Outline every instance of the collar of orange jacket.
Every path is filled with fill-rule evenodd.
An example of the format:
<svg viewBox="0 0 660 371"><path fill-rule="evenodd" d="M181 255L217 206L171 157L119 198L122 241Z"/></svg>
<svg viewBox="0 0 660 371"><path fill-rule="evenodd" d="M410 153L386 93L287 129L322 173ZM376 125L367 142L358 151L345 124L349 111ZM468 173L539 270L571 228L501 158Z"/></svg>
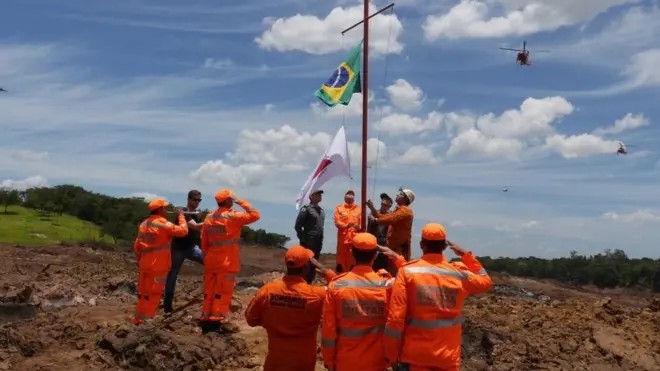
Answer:
<svg viewBox="0 0 660 371"><path fill-rule="evenodd" d="M448 262L447 258L441 253L427 253L422 256L421 259L430 263L435 264L444 263Z"/></svg>
<svg viewBox="0 0 660 371"><path fill-rule="evenodd" d="M367 273L374 272L374 271L371 265L355 265L351 270L351 272L359 274L363 274Z"/></svg>
<svg viewBox="0 0 660 371"><path fill-rule="evenodd" d="M305 278L300 276L294 275L284 275L282 279L285 281L293 283L299 283L306 282Z"/></svg>
<svg viewBox="0 0 660 371"><path fill-rule="evenodd" d="M356 203L350 204L344 203L344 205L343 205L345 208L352 209L358 206L357 205Z"/></svg>

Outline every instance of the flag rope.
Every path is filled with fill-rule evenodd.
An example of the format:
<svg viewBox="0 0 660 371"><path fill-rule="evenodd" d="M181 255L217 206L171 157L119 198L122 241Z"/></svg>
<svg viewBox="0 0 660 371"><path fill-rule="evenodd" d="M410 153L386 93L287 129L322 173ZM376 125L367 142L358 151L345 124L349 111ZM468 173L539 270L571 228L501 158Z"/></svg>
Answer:
<svg viewBox="0 0 660 371"><path fill-rule="evenodd" d="M374 165L373 174L373 181L372 194L371 199L373 199L375 195L376 191L376 181L378 172L379 158L380 146L381 130L380 125L384 117L385 110L381 110L380 117L378 121L379 125L377 125L377 140L376 157ZM390 11L390 16L391 16L389 25L387 46L385 55L384 66L384 71L383 84L386 84L387 82L389 68L389 56L390 52L392 31L393 25L394 7L392 7Z"/></svg>

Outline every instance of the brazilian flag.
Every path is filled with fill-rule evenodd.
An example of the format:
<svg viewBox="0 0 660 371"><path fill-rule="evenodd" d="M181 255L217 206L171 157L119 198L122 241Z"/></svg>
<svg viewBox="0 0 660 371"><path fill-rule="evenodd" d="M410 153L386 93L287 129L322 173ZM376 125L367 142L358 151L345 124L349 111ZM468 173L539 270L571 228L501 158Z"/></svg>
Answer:
<svg viewBox="0 0 660 371"><path fill-rule="evenodd" d="M362 49L362 41L360 44L353 48L350 52L345 61L340 64L333 74L314 94L317 97L328 106L333 107L339 104L348 105L351 99L353 94L361 92L361 84L360 77Z"/></svg>

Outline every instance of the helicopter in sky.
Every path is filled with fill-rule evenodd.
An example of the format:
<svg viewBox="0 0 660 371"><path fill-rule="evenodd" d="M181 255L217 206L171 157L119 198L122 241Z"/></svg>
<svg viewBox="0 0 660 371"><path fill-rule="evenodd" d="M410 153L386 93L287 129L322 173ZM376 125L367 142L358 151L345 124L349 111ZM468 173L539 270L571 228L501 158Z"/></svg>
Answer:
<svg viewBox="0 0 660 371"><path fill-rule="evenodd" d="M3 89L5 88L0 87L0 92L7 92L7 90Z"/></svg>
<svg viewBox="0 0 660 371"><path fill-rule="evenodd" d="M522 66L531 66L532 64L530 56L530 50L526 48L526 41L523 41L522 49L505 48L501 47L498 49L504 50L513 51L517 52L516 63ZM543 52L541 53L550 52L547 50L535 50L535 52Z"/></svg>
<svg viewBox="0 0 660 371"><path fill-rule="evenodd" d="M508 188L506 187L504 187L502 191L503 192L508 192Z"/></svg>
<svg viewBox="0 0 660 371"><path fill-rule="evenodd" d="M619 147L616 152L617 155L627 155L627 149L625 145L622 141L617 141L617 142L619 145Z"/></svg>

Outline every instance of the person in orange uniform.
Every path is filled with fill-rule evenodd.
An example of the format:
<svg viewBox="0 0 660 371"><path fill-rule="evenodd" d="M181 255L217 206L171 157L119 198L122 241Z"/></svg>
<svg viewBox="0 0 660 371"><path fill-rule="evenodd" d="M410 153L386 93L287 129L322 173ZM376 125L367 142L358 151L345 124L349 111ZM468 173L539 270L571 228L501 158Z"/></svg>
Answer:
<svg viewBox="0 0 660 371"><path fill-rule="evenodd" d="M403 256L406 261L409 261L411 256L411 244L413 220L413 214L412 210L409 206L414 202L415 196L411 190L405 189L400 189L396 195L395 200L397 207L393 212L386 214L380 213L374 206L371 200L367 200L367 205L373 214L368 217L378 224L388 225L387 240L387 246L395 252ZM388 270L392 276L396 276L398 270L391 260L387 270Z"/></svg>
<svg viewBox="0 0 660 371"><path fill-rule="evenodd" d="M268 334L268 352L263 371L315 371L317 352L316 343L317 333L321 319L322 309L326 291L325 287L309 285L305 279L309 270L314 269L313 264L324 274L324 278L328 282L336 275L333 271L325 269L313 259L314 252L301 246L295 246L288 249L285 255L287 273L282 279L267 284L258 290L255 296L246 309L245 316L247 324L252 327L261 326L265 328Z"/></svg>
<svg viewBox="0 0 660 371"><path fill-rule="evenodd" d="M170 245L173 237L182 237L188 235L188 228L184 215L179 211L177 216L179 225L175 225L167 220L167 212L166 208L170 205L168 201L161 199L153 199L148 205L151 215L139 225L138 234L134 244L134 250L139 267L138 288L138 296L133 323L138 325L143 323L147 320L153 318L158 308L165 285L167 276L171 266L171 256Z"/></svg>
<svg viewBox="0 0 660 371"><path fill-rule="evenodd" d="M393 280L386 271L373 272L372 264L377 255L378 249L376 237L368 233L358 233L354 236L351 251L356 264L351 271L338 275L330 282L326 296L323 311L322 336L322 354L326 368L332 371L384 371L387 367L383 343L383 331L386 318L386 310Z"/></svg>
<svg viewBox="0 0 660 371"><path fill-rule="evenodd" d="M353 258L350 252L351 248L351 242L354 235L360 228L362 217L362 208L355 203L355 194L353 190L348 190L344 197L344 204L339 205L335 208L334 215L334 220L337 230L336 271L340 273L349 271L354 264Z"/></svg>
<svg viewBox="0 0 660 371"><path fill-rule="evenodd" d="M229 311L235 285L235 275L240 270L239 251L239 244L242 227L255 222L260 219L260 212L253 208L249 202L237 198L231 190L224 189L216 192L215 197L218 207L214 212L207 215L201 233L201 246L204 257L204 297L200 325L204 333L212 331L216 332L233 331L223 324L226 315ZM246 212L238 212L232 208L235 203L242 207Z"/></svg>
<svg viewBox="0 0 660 371"><path fill-rule="evenodd" d="M462 311L464 301L467 296L484 293L492 289L492 281L482 266L473 255L447 240L445 228L436 222L423 226L420 245L424 255L420 259L404 264L394 282L389 307L384 339L386 359L389 364L399 363L403 368L412 371L459 371L461 361ZM458 256L469 270L463 270L450 262L442 255L447 246Z"/></svg>

